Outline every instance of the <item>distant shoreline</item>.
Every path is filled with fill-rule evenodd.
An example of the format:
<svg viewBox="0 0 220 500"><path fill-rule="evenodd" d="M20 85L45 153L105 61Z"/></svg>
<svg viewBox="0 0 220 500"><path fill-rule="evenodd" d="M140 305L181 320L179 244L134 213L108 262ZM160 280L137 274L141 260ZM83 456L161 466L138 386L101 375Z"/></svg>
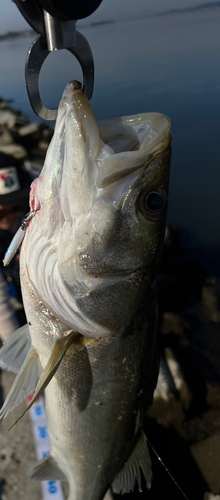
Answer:
<svg viewBox="0 0 220 500"><path fill-rule="evenodd" d="M2 41L9 40L13 40L19 38L27 38L36 34L34 30L30 29L31 30L19 31L10 31L4 34L0 35L0 42ZM94 22L90 24L86 25L80 25L79 28L95 27L104 25L109 24L115 23L117 21L112 20L108 20L104 21L105 20L98 22Z"/></svg>
<svg viewBox="0 0 220 500"><path fill-rule="evenodd" d="M185 7L179 7L162 11L156 12L149 12L144 14L140 17L136 17L120 19L113 19L105 20L94 22L87 24L83 24L77 25L77 29L83 29L121 22L125 22L142 20L144 19L149 20L153 18L168 16L189 14L193 14L196 12L200 12L214 9L216 10L220 10L220 0L217 0L209 2L206 1L198 5ZM4 34L0 34L0 41L11 40L18 39L27 38L36 34L32 28L27 30L19 31L10 31Z"/></svg>
<svg viewBox="0 0 220 500"><path fill-rule="evenodd" d="M0 41L16 39L17 38L24 38L32 36L35 33L34 30L30 29L31 30L19 31L11 31L5 34L1 35L0 36Z"/></svg>

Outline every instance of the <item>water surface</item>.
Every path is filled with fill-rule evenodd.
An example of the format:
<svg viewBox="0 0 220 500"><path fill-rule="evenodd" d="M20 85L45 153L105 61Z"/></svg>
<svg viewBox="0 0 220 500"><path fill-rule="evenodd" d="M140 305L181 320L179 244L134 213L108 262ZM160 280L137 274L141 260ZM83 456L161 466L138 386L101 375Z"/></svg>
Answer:
<svg viewBox="0 0 220 500"><path fill-rule="evenodd" d="M220 124L220 30L220 9L213 9L140 19L84 28L79 28L89 41L94 55L96 72L95 87L92 103L97 119L150 111L159 111L172 117L173 153L169 211L169 223L181 228L183 245L191 248L197 260L206 265L208 272L220 272L219 258L220 240L219 220L220 216L220 146L219 142ZM39 120L31 109L26 93L24 81L24 62L31 39L14 40L0 43L1 78L0 83L0 97L14 99L13 106L23 111L31 121ZM67 50L50 54L41 72L40 85L42 98L47 106L56 107L67 81L71 79L81 79L81 71L79 65Z"/></svg>

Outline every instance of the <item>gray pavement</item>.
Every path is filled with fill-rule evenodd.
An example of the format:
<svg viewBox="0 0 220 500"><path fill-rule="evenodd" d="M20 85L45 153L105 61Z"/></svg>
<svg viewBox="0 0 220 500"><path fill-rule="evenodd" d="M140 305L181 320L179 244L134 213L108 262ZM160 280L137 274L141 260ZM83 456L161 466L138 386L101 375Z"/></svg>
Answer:
<svg viewBox="0 0 220 500"><path fill-rule="evenodd" d="M25 408L25 402L8 415L6 419L0 422L0 479L3 483L3 492L1 500L42 500L41 485L33 482L27 478L26 473L29 469L35 465L37 461L30 418L27 413L15 428L8 432L8 429L19 416ZM13 382L15 375L8 372L2 371L2 384L5 398Z"/></svg>

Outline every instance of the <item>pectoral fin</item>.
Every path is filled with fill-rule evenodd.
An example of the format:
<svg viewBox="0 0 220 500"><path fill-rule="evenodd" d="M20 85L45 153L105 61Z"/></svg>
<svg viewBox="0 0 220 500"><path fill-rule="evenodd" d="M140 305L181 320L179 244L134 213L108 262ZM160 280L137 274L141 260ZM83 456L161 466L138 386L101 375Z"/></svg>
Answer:
<svg viewBox="0 0 220 500"><path fill-rule="evenodd" d="M52 378L56 372L66 352L72 343L80 338L80 334L71 329L64 337L57 340L54 346L49 360L42 373L36 388L35 391L34 396L31 402L21 416L20 416L9 430L11 430L21 419L30 409L34 403L47 386Z"/></svg>
<svg viewBox="0 0 220 500"><path fill-rule="evenodd" d="M17 330L4 342L3 346L0 351L0 367L9 371L16 373L18 373L22 366L31 348L31 339L29 331L29 325L27 324Z"/></svg>
<svg viewBox="0 0 220 500"><path fill-rule="evenodd" d="M127 493L134 490L135 483L137 479L138 486L141 490L141 479L140 468L141 468L146 481L147 487L150 488L151 486L152 473L151 468L151 460L145 437L143 432L133 452L127 461L124 466L116 477L112 484L112 489L114 493Z"/></svg>
<svg viewBox="0 0 220 500"><path fill-rule="evenodd" d="M67 479L65 475L59 468L54 458L49 455L48 455L42 459L38 464L29 471L27 475L34 481L38 482L43 481L54 481L58 480L63 481L67 481Z"/></svg>
<svg viewBox="0 0 220 500"><path fill-rule="evenodd" d="M0 418L3 418L18 405L34 392L38 382L42 369L38 356L33 347L31 349L16 378L8 394L3 406L0 411Z"/></svg>

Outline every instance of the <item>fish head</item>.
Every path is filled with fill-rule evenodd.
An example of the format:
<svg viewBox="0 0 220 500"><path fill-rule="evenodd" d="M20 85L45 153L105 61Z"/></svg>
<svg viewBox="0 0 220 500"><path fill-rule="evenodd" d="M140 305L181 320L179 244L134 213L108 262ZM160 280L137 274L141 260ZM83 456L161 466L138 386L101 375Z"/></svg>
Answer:
<svg viewBox="0 0 220 500"><path fill-rule="evenodd" d="M54 135L48 150L42 172L32 185L30 196L30 207L37 212L30 224L22 248L22 266L26 268L29 279L41 299L60 321L89 337L101 337L120 333L137 309L139 301L143 299L153 287L157 276L166 223L170 162L170 119L159 113L146 113L102 121L98 126L89 102L76 82L70 82L66 88L59 106Z"/></svg>

